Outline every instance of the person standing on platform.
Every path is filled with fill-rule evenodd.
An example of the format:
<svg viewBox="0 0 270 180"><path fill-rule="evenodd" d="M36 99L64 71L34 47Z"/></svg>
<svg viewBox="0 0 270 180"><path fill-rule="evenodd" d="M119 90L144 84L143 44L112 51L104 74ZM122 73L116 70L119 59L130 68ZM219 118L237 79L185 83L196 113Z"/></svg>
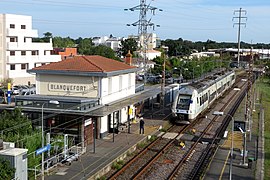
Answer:
<svg viewBox="0 0 270 180"><path fill-rule="evenodd" d="M139 125L140 123L140 134L144 134L144 123L145 123L143 119L143 117L141 117L140 120Z"/></svg>

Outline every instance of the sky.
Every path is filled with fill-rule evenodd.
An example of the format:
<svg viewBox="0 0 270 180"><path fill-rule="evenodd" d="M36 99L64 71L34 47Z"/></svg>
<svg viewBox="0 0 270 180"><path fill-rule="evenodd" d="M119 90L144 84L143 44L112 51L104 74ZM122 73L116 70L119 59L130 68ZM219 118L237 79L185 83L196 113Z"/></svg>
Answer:
<svg viewBox="0 0 270 180"><path fill-rule="evenodd" d="M174 0L145 0L145 3L164 11L156 11L154 16L149 10L147 14L147 19L153 23L161 26L154 29L148 27L148 32L154 32L161 40L170 39L176 39L181 38L185 40L196 41L204 41L211 40L219 42L237 42L238 34L238 19L233 19L233 17L238 17L239 13L235 12L241 8L247 13L242 13L242 17L247 17L247 20L242 19L241 33L240 40L249 43L270 43L270 0ZM139 11L124 11L124 9L134 7L140 4L140 0L75 0L0 0L1 13L10 14L30 15L33 19L33 28L38 30L40 37L46 32L51 32L53 36L70 37L74 38L83 37L109 36L111 34L116 37L125 37L138 34L138 27L128 26L125 24L131 24L139 20Z"/></svg>

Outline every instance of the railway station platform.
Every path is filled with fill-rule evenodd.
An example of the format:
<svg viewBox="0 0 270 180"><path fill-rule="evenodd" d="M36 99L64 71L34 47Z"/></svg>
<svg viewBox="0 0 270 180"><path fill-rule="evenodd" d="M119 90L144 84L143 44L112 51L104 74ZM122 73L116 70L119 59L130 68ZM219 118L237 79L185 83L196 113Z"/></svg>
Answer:
<svg viewBox="0 0 270 180"><path fill-rule="evenodd" d="M256 171L261 171L256 168L256 157L257 149L256 145L258 137L252 133L251 142L247 134L246 141L246 146L247 154L245 159L245 163L243 166L243 151L244 137L242 133L238 131L233 133L233 148L232 171L232 179L243 180L252 180L256 179L255 177ZM229 176L231 159L230 155L231 145L231 133L230 130L226 138L222 140L211 162L203 179L206 180L214 180L218 179L221 180L230 179Z"/></svg>
<svg viewBox="0 0 270 180"><path fill-rule="evenodd" d="M160 134L159 129L167 125L169 121L163 120L170 112L170 108L166 108L159 111L151 112L146 113L143 115L145 124L145 129L144 134L139 134L139 122L133 122L131 125L130 133L126 130L121 132L118 134L110 134L104 139L96 139L95 148L91 145L87 147L86 153L81 156L78 161L73 161L70 166L62 164L52 170L46 177L44 178L48 180L71 179L77 180L78 179L95 179L102 176L111 166L113 161L120 158L125 156L127 151L135 148L138 143L143 141L147 139L149 135Z"/></svg>

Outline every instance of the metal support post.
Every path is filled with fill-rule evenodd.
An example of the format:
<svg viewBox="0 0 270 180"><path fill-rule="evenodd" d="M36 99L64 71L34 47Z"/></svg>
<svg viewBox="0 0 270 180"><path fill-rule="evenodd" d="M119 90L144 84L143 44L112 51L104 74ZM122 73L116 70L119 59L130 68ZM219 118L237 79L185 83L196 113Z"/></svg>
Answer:
<svg viewBox="0 0 270 180"><path fill-rule="evenodd" d="M243 151L242 165L244 166L248 165L246 163L246 157L245 159L246 155L246 130L243 134L244 138Z"/></svg>
<svg viewBox="0 0 270 180"><path fill-rule="evenodd" d="M128 133L130 134L131 133L130 130L130 116L132 113L132 108L131 110L130 106L128 106Z"/></svg>
<svg viewBox="0 0 270 180"><path fill-rule="evenodd" d="M113 143L115 140L115 117L114 114L116 113L113 113Z"/></svg>
<svg viewBox="0 0 270 180"><path fill-rule="evenodd" d="M233 157L233 149L234 143L233 145L234 133L234 119L231 115L227 114L231 117L232 122L231 127L231 132L232 130L231 135L231 150L230 154L231 158L230 156L230 162L229 175L229 179L232 180L232 171Z"/></svg>
<svg viewBox="0 0 270 180"><path fill-rule="evenodd" d="M43 103L41 109L42 107L42 118L41 122L42 121L41 125L42 127L42 131L41 129L42 133L42 147L44 147L44 120L43 109L44 105L48 102L44 102L46 103ZM42 180L44 180L44 152L42 152L42 167L41 168Z"/></svg>
<svg viewBox="0 0 270 180"><path fill-rule="evenodd" d="M66 159L68 155L67 156L68 144L68 134L65 134L64 137L64 158Z"/></svg>
<svg viewBox="0 0 270 180"><path fill-rule="evenodd" d="M59 103L60 102L53 100L48 101L50 102L44 102L41 107L41 124L42 128L41 126L42 136L42 147L44 147L44 105L48 103L49 104L53 104L58 105ZM42 152L42 162L41 166L42 166L41 168L41 172L42 180L44 180L44 152Z"/></svg>
<svg viewBox="0 0 270 180"><path fill-rule="evenodd" d="M93 153L95 153L95 149L96 145L95 146L96 142L96 131L95 124L96 126L94 119L93 122Z"/></svg>
<svg viewBox="0 0 270 180"><path fill-rule="evenodd" d="M46 135L47 145L51 144L50 143L50 133L47 133ZM50 157L50 150L48 150L48 157Z"/></svg>

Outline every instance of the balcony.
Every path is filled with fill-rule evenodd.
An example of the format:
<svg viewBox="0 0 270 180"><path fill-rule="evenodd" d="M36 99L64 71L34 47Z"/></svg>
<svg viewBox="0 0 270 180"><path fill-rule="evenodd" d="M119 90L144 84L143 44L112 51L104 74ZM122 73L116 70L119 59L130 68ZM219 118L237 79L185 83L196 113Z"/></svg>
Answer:
<svg viewBox="0 0 270 180"><path fill-rule="evenodd" d="M37 30L33 30L19 29L7 29L7 36L16 36L31 37L38 37L38 32Z"/></svg>
<svg viewBox="0 0 270 180"><path fill-rule="evenodd" d="M17 55L15 56L7 56L7 63L14 64L19 64L26 63L30 64L39 63L43 63L56 62L61 61L61 55L45 55L47 56L41 55L27 55L25 56Z"/></svg>
<svg viewBox="0 0 270 180"><path fill-rule="evenodd" d="M7 70L7 74L9 78L20 78L27 77L31 77L34 76L26 72L26 70Z"/></svg>
<svg viewBox="0 0 270 180"><path fill-rule="evenodd" d="M7 42L7 50L27 50L25 51L34 50L38 50L42 51L47 50L51 50L53 49L52 44L53 43L35 43L29 42L31 43L17 42Z"/></svg>
<svg viewBox="0 0 270 180"><path fill-rule="evenodd" d="M17 64L17 63L21 64L19 63L29 63L26 61L29 61L29 56L21 56L18 55L14 56L7 56L7 63Z"/></svg>

